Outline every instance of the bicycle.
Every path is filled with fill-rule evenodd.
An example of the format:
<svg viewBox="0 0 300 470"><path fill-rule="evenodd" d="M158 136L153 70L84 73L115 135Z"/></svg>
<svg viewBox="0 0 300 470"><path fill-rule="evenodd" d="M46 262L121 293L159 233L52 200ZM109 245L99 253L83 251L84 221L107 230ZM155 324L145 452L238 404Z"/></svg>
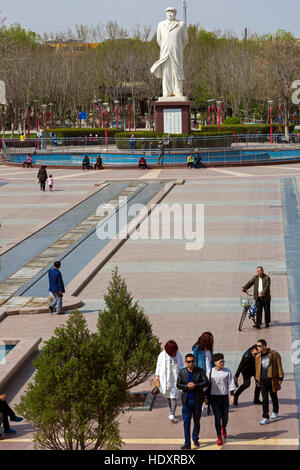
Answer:
<svg viewBox="0 0 300 470"><path fill-rule="evenodd" d="M242 314L240 319L239 326L238 330L241 331L245 320L248 314L248 318L251 319L256 325L256 305L255 301L254 296L246 291L245 293L246 293L248 297L246 298L241 297L240 299L241 301L241 305L243 308Z"/></svg>

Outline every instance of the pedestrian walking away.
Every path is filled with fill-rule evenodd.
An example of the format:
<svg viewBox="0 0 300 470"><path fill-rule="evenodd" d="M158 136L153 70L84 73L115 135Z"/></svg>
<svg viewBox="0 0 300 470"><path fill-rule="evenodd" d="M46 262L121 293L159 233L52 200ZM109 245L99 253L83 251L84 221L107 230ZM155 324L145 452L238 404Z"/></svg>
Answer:
<svg viewBox="0 0 300 470"><path fill-rule="evenodd" d="M262 403L263 414L260 422L261 426L270 423L269 416L269 394L271 398L273 407L273 412L271 416L271 420L278 418L279 408L279 402L277 393L280 389L284 376L281 359L279 352L267 348L267 343L263 338L257 342L258 353L255 358L256 380L257 385L261 388L263 402Z"/></svg>
<svg viewBox="0 0 300 470"><path fill-rule="evenodd" d="M24 419L22 417L18 417L14 412L9 406L7 402L7 398L5 394L0 394L0 427L3 423L4 433L5 434L15 434L16 432L15 430L10 427L9 419L12 422L20 422ZM1 432L0 435L0 440L3 440L3 436Z"/></svg>
<svg viewBox="0 0 300 470"><path fill-rule="evenodd" d="M265 325L267 329L270 325L271 321L271 291L270 293L271 280L269 276L264 273L264 269L259 265L257 268L257 274L247 283L240 289L245 293L250 287L254 286L254 296L256 303L256 324L253 326L259 329L261 325L262 321L262 313L264 309L265 315Z"/></svg>
<svg viewBox="0 0 300 470"><path fill-rule="evenodd" d="M158 387L159 384L160 392L168 399L168 403L170 411L169 418L171 422L174 422L177 404L177 400L179 395L179 391L176 386L179 372L180 369L184 368L183 358L181 354L178 350L178 346L176 342L171 340L166 343L163 351L159 354L157 362L155 377L155 382Z"/></svg>
<svg viewBox="0 0 300 470"><path fill-rule="evenodd" d="M227 427L229 415L229 405L234 403L234 393L236 390L236 386L231 371L227 368L224 367L225 362L223 353L217 353L213 355L212 360L216 366L211 371L209 379L210 385L210 400L215 419L215 426L218 440L216 445L221 446L223 443L223 438L227 438ZM229 393L231 395L229 404Z"/></svg>
<svg viewBox="0 0 300 470"><path fill-rule="evenodd" d="M214 340L213 336L211 332L204 332L198 339L196 343L193 346L193 353L195 357L195 363L196 367L202 368L205 372L207 377L209 377L211 369L215 366L212 362L212 358L213 350ZM208 416L210 413L210 403L206 409L204 402L202 406L202 411L207 411Z"/></svg>
<svg viewBox="0 0 300 470"><path fill-rule="evenodd" d="M186 450L191 449L191 421L193 416L194 427L193 425L192 439L195 447L200 448L199 438L200 430L200 422L202 410L202 406L204 399L204 389L208 387L208 381L204 370L195 366L195 357L192 353L185 356L185 361L186 367L180 370L177 381L177 388L182 391L182 412L184 427L185 442L181 449Z"/></svg>
<svg viewBox="0 0 300 470"><path fill-rule="evenodd" d="M46 166L43 165L39 170L37 177L37 180L40 184L40 189L41 191L45 191L46 182L48 178L47 172L46 170Z"/></svg>
<svg viewBox="0 0 300 470"><path fill-rule="evenodd" d="M54 310L56 306L56 314L62 314L62 303L63 295L65 291L63 279L60 271L61 263L60 261L55 261L53 268L49 270L48 274L49 284L50 300L52 300L49 306L49 310L51 314L54 314Z"/></svg>
<svg viewBox="0 0 300 470"><path fill-rule="evenodd" d="M161 166L163 166L164 156L164 145L162 141L159 141L158 148L158 164Z"/></svg>
<svg viewBox="0 0 300 470"><path fill-rule="evenodd" d="M238 385L238 379L241 373L243 378L243 383L237 390L234 395L234 405L238 407L238 398L246 389L250 387L251 381L251 377L255 377L255 358L258 353L258 349L256 343L244 353L234 377L234 381L237 387ZM261 389L256 384L255 388L254 397L254 404L262 404L259 398Z"/></svg>

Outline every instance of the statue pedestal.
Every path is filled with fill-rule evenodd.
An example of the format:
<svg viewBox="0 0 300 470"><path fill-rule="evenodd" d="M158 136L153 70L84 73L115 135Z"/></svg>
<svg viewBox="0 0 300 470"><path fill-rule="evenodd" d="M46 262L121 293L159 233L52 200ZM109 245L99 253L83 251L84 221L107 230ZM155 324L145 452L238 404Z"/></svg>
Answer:
<svg viewBox="0 0 300 470"><path fill-rule="evenodd" d="M172 99L166 100L162 99L154 103L155 119L155 130L157 133L176 134L190 134L191 130L191 110L192 102L187 100L181 100L173 96Z"/></svg>

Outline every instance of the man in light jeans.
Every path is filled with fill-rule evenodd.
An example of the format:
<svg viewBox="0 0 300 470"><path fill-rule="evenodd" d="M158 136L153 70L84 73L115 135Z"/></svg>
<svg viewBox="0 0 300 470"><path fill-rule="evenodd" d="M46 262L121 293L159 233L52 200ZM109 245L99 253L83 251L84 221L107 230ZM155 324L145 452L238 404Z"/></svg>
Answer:
<svg viewBox="0 0 300 470"><path fill-rule="evenodd" d="M61 263L60 261L55 261L53 268L49 270L48 274L49 282L49 289L50 293L55 298L49 306L49 310L51 314L54 314L54 309L56 306L56 314L62 314L62 302L63 294L65 291L62 276L60 271Z"/></svg>

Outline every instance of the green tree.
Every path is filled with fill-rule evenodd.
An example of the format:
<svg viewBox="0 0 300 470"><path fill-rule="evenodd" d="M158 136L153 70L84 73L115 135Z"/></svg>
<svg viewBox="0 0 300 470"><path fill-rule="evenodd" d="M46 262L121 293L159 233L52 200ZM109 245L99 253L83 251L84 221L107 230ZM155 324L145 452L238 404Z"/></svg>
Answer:
<svg viewBox="0 0 300 470"><path fill-rule="evenodd" d="M29 387L16 409L37 430L35 434L36 448L56 450L95 450L103 448L117 449L121 443L117 418L126 399L126 385L124 379L120 375L111 353L102 346L100 336L89 333L84 316L79 311L73 311L65 325L56 329L53 337L47 342L41 354L35 362L36 372L33 383Z"/></svg>
<svg viewBox="0 0 300 470"><path fill-rule="evenodd" d="M151 324L143 309L139 306L138 302L133 302L133 298L127 288L126 281L119 275L117 267L115 268L109 285L107 294L104 297L106 307L99 312L98 327L98 332L105 347L110 350L118 365L120 375L126 382L128 390L148 380L152 375L155 369L158 354L161 352L161 345L157 337L153 334Z"/></svg>

